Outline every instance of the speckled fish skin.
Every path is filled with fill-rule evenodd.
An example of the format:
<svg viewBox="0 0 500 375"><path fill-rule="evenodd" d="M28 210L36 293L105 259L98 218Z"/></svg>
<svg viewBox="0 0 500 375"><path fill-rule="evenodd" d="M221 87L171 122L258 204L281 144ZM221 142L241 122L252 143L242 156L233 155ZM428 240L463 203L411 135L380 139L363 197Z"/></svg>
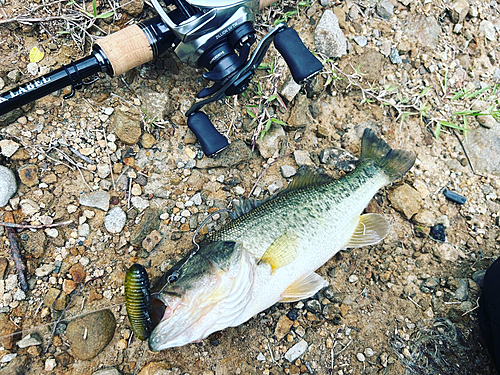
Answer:
<svg viewBox="0 0 500 375"><path fill-rule="evenodd" d="M393 150L370 130L365 130L362 141L362 152L359 165L353 172L338 181L319 176L307 175L297 178L285 192L244 214L208 237L205 247L224 243L226 268L220 266L221 260L214 261L215 253L210 254L202 249L183 265L182 272L190 272L193 283L183 286L182 277L153 296L167 306L162 320L154 330L149 340L150 348L156 351L201 340L216 331L241 324L278 301L291 302L311 296L329 284L314 272L340 250L347 247L355 247L373 244L382 240L388 233L389 225L381 215L371 214L360 216L378 190L406 173L413 164L416 156L404 150ZM217 266L197 272L203 262ZM174 291L178 295L172 300Z"/></svg>

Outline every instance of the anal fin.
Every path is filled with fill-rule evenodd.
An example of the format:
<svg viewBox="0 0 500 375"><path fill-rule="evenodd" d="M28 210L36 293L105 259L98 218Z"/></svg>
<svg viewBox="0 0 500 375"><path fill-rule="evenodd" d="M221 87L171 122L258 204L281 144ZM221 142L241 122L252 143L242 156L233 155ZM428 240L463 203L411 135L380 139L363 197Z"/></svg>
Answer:
<svg viewBox="0 0 500 375"><path fill-rule="evenodd" d="M314 272L313 272L297 280L286 289L281 296L283 298L278 302L293 302L297 301L311 297L317 293L321 289L329 285L327 281L320 276Z"/></svg>
<svg viewBox="0 0 500 375"><path fill-rule="evenodd" d="M358 223L353 235L346 246L346 248L356 248L364 246L376 244L384 239L388 235L390 228L390 224L382 215L374 213L368 213L360 216Z"/></svg>
<svg viewBox="0 0 500 375"><path fill-rule="evenodd" d="M287 265L293 261L297 257L299 248L298 237L295 232L287 231L275 240L262 256L260 262L264 262L268 263L271 267L273 272L277 269Z"/></svg>

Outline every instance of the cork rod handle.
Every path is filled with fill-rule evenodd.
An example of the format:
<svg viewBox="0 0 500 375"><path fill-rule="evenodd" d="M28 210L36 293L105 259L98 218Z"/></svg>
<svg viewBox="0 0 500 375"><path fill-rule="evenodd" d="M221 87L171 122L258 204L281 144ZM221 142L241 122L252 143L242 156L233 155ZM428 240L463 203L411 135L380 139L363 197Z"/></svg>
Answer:
<svg viewBox="0 0 500 375"><path fill-rule="evenodd" d="M98 40L96 43L106 55L110 62L113 70L111 76L116 76L122 74L135 67L143 64L153 59L153 51L146 36L140 27L136 25L133 25ZM260 0L260 7L261 9L277 1L275 0Z"/></svg>

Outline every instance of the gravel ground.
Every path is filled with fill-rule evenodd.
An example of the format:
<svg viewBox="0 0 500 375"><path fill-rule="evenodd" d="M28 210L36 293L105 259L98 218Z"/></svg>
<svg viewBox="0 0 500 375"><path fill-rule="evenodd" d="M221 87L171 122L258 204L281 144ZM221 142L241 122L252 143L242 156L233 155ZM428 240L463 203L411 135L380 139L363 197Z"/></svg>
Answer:
<svg viewBox="0 0 500 375"><path fill-rule="evenodd" d="M183 115L206 82L201 78L202 70L183 65L171 52L118 78L103 78L65 101L69 88L48 96L0 120L1 178L0 185L0 218L4 222L11 211L17 224L60 226L16 231L27 270L29 291L23 291L12 260L6 231L0 226L0 374L205 374L479 374L494 374L479 335L476 311L483 272L499 254L500 181L498 101L500 19L497 1L331 1L296 3L287 1L265 8L256 27L260 39L276 20L286 18L325 65L321 74L304 88L293 85L283 59L272 46L249 89L242 95L209 105L205 110L216 127L232 141L230 147L215 158L205 158ZM331 284L309 300L273 306L241 326L216 333L199 343L154 353L132 335L123 302L123 283L126 270L136 261L145 266L153 280L191 250L193 234L208 214L230 206L233 199L249 195L262 199L285 187L301 165L313 165L338 178L352 169L359 151L361 133L369 126L392 146L416 152L418 161L404 178L378 192L366 211L383 213L392 224L390 235L379 245L340 252L317 271ZM0 1L0 88L1 92L88 53L90 40L154 15L150 7L137 0L117 11L117 17L72 19L85 4ZM33 46L42 46L46 56L36 64L29 64L29 53ZM199 238L229 218L220 213L206 225ZM467 198L465 204L445 198L443 188ZM109 11L110 4L97 2L99 15ZM63 319L54 331L52 325L69 303ZM35 15L39 21L19 22ZM17 189L9 170L16 174Z"/></svg>

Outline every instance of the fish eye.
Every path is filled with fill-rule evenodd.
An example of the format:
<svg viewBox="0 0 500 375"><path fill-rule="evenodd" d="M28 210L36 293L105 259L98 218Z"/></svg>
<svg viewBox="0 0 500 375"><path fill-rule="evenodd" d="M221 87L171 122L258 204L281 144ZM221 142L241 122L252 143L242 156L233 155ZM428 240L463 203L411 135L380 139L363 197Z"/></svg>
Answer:
<svg viewBox="0 0 500 375"><path fill-rule="evenodd" d="M172 283L173 283L178 280L178 279L180 275L180 271L178 270L174 270L171 275L168 276L167 281L167 282Z"/></svg>

